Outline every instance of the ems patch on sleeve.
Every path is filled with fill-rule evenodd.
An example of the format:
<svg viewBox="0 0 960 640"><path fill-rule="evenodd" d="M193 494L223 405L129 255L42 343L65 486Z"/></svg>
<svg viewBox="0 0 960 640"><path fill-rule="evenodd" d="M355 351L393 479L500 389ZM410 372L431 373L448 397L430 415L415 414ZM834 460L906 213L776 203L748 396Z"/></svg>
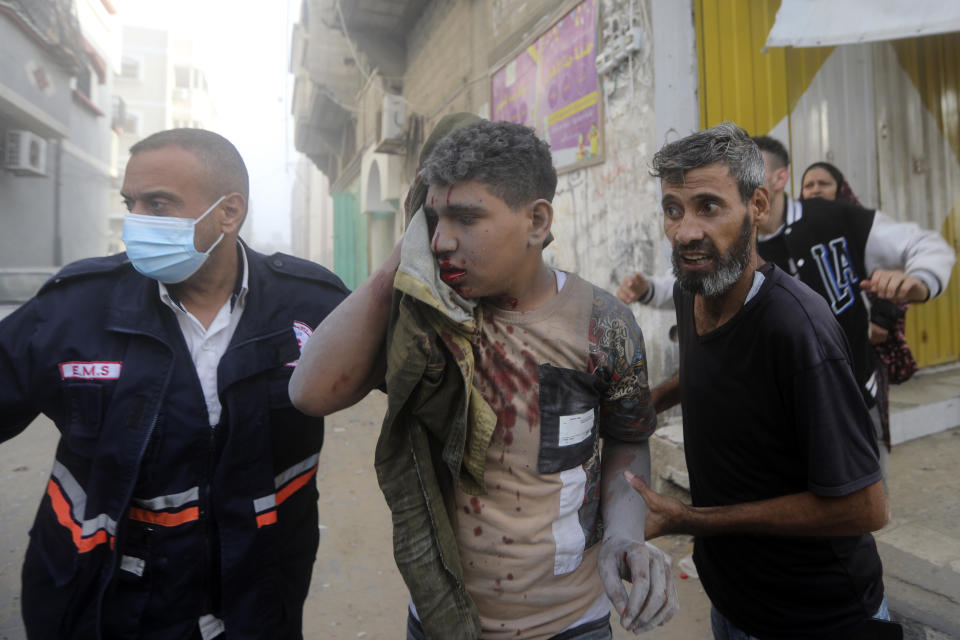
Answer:
<svg viewBox="0 0 960 640"><path fill-rule="evenodd" d="M303 348L313 333L313 329L306 323L299 321L293 321L293 331L298 343L299 349L302 355ZM298 360L285 363L285 366L294 367L298 364Z"/></svg>
<svg viewBox="0 0 960 640"><path fill-rule="evenodd" d="M61 379L112 380L118 379L122 368L122 362L84 362L72 361L70 362L64 362L59 364Z"/></svg>

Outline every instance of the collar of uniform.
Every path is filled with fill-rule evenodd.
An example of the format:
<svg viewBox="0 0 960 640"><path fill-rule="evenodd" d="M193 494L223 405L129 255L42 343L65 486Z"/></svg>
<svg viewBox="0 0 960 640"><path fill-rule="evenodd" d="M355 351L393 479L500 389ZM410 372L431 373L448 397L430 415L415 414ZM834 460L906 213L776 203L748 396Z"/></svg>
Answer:
<svg viewBox="0 0 960 640"><path fill-rule="evenodd" d="M237 242L238 261L240 268L238 271L233 293L230 298L231 314L238 304L243 308L249 288L249 274L248 263L245 249L242 242ZM186 312L186 310L182 305L177 297L168 289L164 283L158 281L160 298L162 302L176 312Z"/></svg>

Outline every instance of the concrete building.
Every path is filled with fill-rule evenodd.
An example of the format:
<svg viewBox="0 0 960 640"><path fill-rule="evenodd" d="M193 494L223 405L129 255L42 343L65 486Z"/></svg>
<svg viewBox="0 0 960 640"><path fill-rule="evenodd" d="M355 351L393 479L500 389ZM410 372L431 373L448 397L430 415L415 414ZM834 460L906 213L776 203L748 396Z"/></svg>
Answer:
<svg viewBox="0 0 960 640"><path fill-rule="evenodd" d="M293 106L297 146L329 180L333 200L334 268L350 286L355 286L387 256L402 228L402 200L414 174L420 145L442 115L459 111L536 125L541 135L549 138L561 171L555 205L554 243L548 250L548 259L610 290L632 269L663 270L670 258L662 249L656 183L645 174L649 158L663 140L698 128L696 56L693 16L689 3L606 0L446 1L306 0L294 34L291 65L296 78ZM676 359L675 349L666 337L673 320L667 313L639 309L656 376L669 371ZM671 35L654 43L654 22ZM544 61L538 77L537 56Z"/></svg>
<svg viewBox="0 0 960 640"><path fill-rule="evenodd" d="M657 183L647 175L651 156L663 143L725 120L735 121L754 135L772 134L791 151L793 179L787 190L797 196L800 174L811 162L824 159L838 164L865 205L939 231L956 248L960 248L960 16L957 3L928 0L885 4L881 12L866 0L833 0L829 4L799 0L353 0L304 0L293 44L295 145L330 181L335 271L353 287L381 262L402 228L402 200L415 172L419 146L442 115L458 111L529 124L551 143L560 176L555 202L554 242L547 259L611 291L632 271L667 273L671 255L663 240ZM899 445L922 438L950 439L943 431L960 426L960 321L960 267L955 267L950 286L940 299L910 308L907 323L908 340L922 369L912 380L891 391L891 428L896 462ZM891 610L922 638L955 637L958 549L949 524L922 522L910 513L928 509L907 497L894 524L877 537L884 549ZM689 488L679 414L673 409L653 440L654 488L683 496ZM647 345L651 381L658 382L676 370L676 347L670 337L675 314L634 305Z"/></svg>
<svg viewBox="0 0 960 640"><path fill-rule="evenodd" d="M116 161L117 179L113 189L118 193L131 146L151 133L175 127L207 128L211 126L215 113L209 90L207 78L199 62L195 43L166 30L135 26L124 26L122 30L122 59L116 79L115 113L118 121L119 145ZM118 197L110 210L110 247L113 252L122 251L122 229L124 210Z"/></svg>
<svg viewBox="0 0 960 640"><path fill-rule="evenodd" d="M840 23L808 24L809 29L848 28L828 46L812 46L820 36L811 32L803 44L788 40L766 42L780 9L802 17L804 4L788 0L564 0L496 0L478 3L465 0L304 0L291 51L291 69L296 79L293 104L296 147L330 180L335 271L354 287L381 262L402 228L401 201L414 174L418 147L440 117L457 110L528 123L551 142L561 175L555 203L555 243L548 250L548 259L610 290L630 271L667 272L670 259L662 238L657 185L647 172L652 153L666 141L724 120L735 120L755 135L773 133L792 149L794 178L814 159L833 159L846 171L865 204L940 231L957 247L960 144L956 140L959 32L949 19L911 21L911 17L956 9L923 0L924 11L910 11L896 20L906 27L872 24L884 16L865 13L849 0L840 3L861 17ZM928 366L960 361L960 288L955 283L941 300L912 309L907 331L919 363ZM640 308L636 311L647 338L653 380L673 370L676 349L668 338L673 314Z"/></svg>
<svg viewBox="0 0 960 640"><path fill-rule="evenodd" d="M329 180L306 156L301 156L297 162L296 171L291 200L291 252L295 255L306 258L332 269L334 265L334 235L332 209L333 202L329 192Z"/></svg>
<svg viewBox="0 0 960 640"><path fill-rule="evenodd" d="M0 218L4 227L0 239L0 268L5 271L3 280L12 283L31 271L47 272L75 259L107 253L107 221L117 140L111 113L113 73L119 62L116 10L110 0L1 0L0 5L0 56L6 62L0 69L0 130L3 136L3 170L0 174ZM38 278L30 279L27 288L34 289Z"/></svg>

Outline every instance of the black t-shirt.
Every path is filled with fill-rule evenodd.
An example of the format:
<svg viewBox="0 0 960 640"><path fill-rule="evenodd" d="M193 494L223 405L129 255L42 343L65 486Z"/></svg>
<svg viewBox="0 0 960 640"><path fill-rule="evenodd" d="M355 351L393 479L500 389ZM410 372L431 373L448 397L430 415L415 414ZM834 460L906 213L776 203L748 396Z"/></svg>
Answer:
<svg viewBox="0 0 960 640"><path fill-rule="evenodd" d="M849 349L841 330L822 297L775 266L768 263L759 269L765 279L758 293L726 324L702 336L696 335L692 295L675 286L680 347L680 382L685 449L694 506L715 506L761 500L809 490L820 496L846 496L881 479L869 413L851 368ZM702 583L715 607L742 630L761 638L818 638L838 633L874 615L883 596L881 563L871 534L852 537L784 537L749 535L727 535L696 538L694 557Z"/></svg>

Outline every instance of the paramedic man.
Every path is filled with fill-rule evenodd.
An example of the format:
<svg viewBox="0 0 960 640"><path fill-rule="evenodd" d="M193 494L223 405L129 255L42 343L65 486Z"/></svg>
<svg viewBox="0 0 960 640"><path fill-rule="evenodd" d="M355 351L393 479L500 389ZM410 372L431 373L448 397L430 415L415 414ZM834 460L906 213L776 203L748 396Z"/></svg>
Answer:
<svg viewBox="0 0 960 640"><path fill-rule="evenodd" d="M217 134L195 128L155 133L132 147L121 194L130 212L123 223L127 253L69 264L34 297L0 324L0 441L14 437L41 412L51 418L61 433L49 481L34 522L23 571L22 612L31 640L87 638L198 639L229 638L301 638L301 614L318 540L315 471L323 436L322 420L308 417L291 407L287 383L310 332L347 293L340 280L321 267L286 255L263 256L246 246L237 236L247 210L249 176L234 145Z"/></svg>

